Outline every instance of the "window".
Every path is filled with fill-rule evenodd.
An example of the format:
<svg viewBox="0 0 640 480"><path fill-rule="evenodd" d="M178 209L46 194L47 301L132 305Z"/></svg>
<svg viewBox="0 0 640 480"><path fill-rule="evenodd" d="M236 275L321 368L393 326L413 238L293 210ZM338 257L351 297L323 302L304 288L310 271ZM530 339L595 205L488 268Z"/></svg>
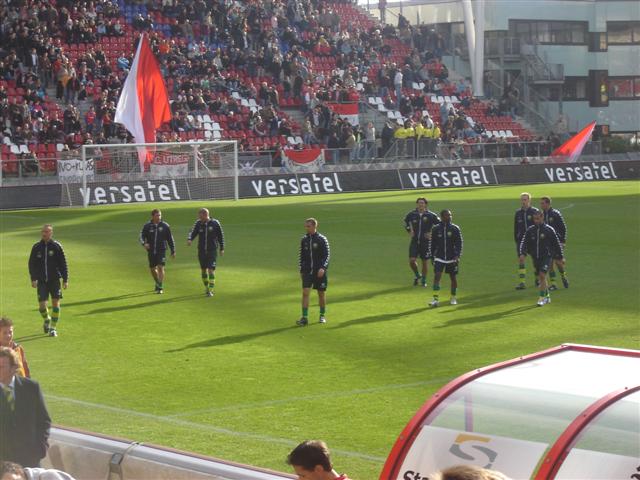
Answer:
<svg viewBox="0 0 640 480"><path fill-rule="evenodd" d="M589 34L589 52L598 52L607 51L608 47L607 40L607 32L593 32Z"/></svg>
<svg viewBox="0 0 640 480"><path fill-rule="evenodd" d="M609 44L640 44L640 22L607 22L607 35Z"/></svg>
<svg viewBox="0 0 640 480"><path fill-rule="evenodd" d="M608 86L609 92L611 99L629 99L640 98L640 77L609 77Z"/></svg>
<svg viewBox="0 0 640 480"><path fill-rule="evenodd" d="M609 77L609 92L611 99L622 99L633 98L633 79L629 78L622 79L618 78Z"/></svg>
<svg viewBox="0 0 640 480"><path fill-rule="evenodd" d="M575 100L587 100L587 77L565 77L565 82L563 86L563 99L568 101Z"/></svg>
<svg viewBox="0 0 640 480"><path fill-rule="evenodd" d="M588 22L568 21L547 21L525 20L510 20L510 34L519 38L527 42L531 42L545 44L576 44L583 45L587 44L589 32L588 31Z"/></svg>

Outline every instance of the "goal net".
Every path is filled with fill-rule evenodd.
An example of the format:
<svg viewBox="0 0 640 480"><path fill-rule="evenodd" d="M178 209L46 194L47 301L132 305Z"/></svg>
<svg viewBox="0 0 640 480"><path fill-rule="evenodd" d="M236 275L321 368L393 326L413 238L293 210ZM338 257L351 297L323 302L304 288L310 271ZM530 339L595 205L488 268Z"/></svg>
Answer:
<svg viewBox="0 0 640 480"><path fill-rule="evenodd" d="M84 206L105 204L207 199L238 199L238 154L236 141L218 141L212 142L201 141L197 142L134 144L82 145L82 171L80 176L70 178L63 188L63 204Z"/></svg>

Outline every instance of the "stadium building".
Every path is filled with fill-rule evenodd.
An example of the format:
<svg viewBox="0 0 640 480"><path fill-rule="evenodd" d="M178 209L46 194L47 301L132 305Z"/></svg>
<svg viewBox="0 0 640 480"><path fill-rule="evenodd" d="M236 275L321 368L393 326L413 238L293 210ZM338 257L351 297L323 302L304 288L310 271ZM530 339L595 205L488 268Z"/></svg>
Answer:
<svg viewBox="0 0 640 480"><path fill-rule="evenodd" d="M491 97L501 94L505 87L512 85L519 89L526 118L543 130L549 130L559 118L571 132L595 120L604 135L608 132L636 138L640 129L640 6L637 1L611 0L468 1L445 1L388 2L385 13L387 22L395 22L400 14L415 25L427 25L441 34L446 43L452 47L443 60L450 68L470 77L472 73L465 22L475 22L475 39L485 38L483 44L475 48L475 54L480 56L484 75L475 85L474 93ZM380 17L380 9L372 3L366 3L372 13ZM484 88L478 91L482 79Z"/></svg>

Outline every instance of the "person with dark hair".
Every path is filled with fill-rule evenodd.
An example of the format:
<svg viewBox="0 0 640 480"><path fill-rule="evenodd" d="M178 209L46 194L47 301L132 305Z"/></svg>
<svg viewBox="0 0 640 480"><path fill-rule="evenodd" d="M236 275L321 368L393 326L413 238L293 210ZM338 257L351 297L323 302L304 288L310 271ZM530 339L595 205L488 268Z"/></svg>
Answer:
<svg viewBox="0 0 640 480"><path fill-rule="evenodd" d="M29 378L30 376L30 372L23 347L15 342L13 339L14 332L12 320L6 317L0 317L0 347L7 347L13 350L17 354L18 364L17 375Z"/></svg>
<svg viewBox="0 0 640 480"><path fill-rule="evenodd" d="M41 459L46 456L51 420L47 411L39 384L32 380L16 375L19 363L16 353L12 349L5 347L0 347L0 420L0 461L12 461L27 467L38 467Z"/></svg>
<svg viewBox="0 0 640 480"><path fill-rule="evenodd" d="M546 278L550 265L553 261L557 262L559 266L564 266L564 256L562 246L554 228L544 223L544 213L536 209L533 215L534 225L529 227L522 238L519 249L520 256L530 255L532 258L540 290L537 305L543 306L551 302Z"/></svg>
<svg viewBox="0 0 640 480"><path fill-rule="evenodd" d="M540 205L544 215L544 223L553 227L557 234L561 245L564 251L566 245L567 229L565 221L560 211L552 207L552 202L550 197L545 196L540 199ZM552 291L557 290L556 281L556 273L554 268L554 264L558 266L564 288L569 288L569 283L564 265L559 265L557 261L550 265L549 277L550 281L549 290Z"/></svg>
<svg viewBox="0 0 640 480"><path fill-rule="evenodd" d="M176 254L175 249L175 244L170 227L166 222L162 221L162 212L158 209L153 209L151 213L151 220L143 226L140 236L140 242L148 253L148 259L150 272L155 282L155 291L158 295L163 293L165 273L166 251L167 242L171 251L171 257L175 258Z"/></svg>
<svg viewBox="0 0 640 480"><path fill-rule="evenodd" d="M457 305L457 279L459 260L462 254L463 246L463 240L460 228L451 222L452 218L452 213L448 210L442 210L441 215L441 223L433 227L431 234L431 250L430 254L433 261L434 269L433 299L430 303L431 308L439 306L439 300L440 280L443 272L449 274L451 282L451 292L450 305Z"/></svg>
<svg viewBox="0 0 640 480"><path fill-rule="evenodd" d="M328 238L317 231L318 221L314 218L309 218L304 221L304 226L306 233L302 238L300 242L299 253L299 269L302 282L302 317L295 323L299 326L304 326L308 325L308 312L310 291L312 287L317 290L320 310L319 323L323 324L326 323L326 291L328 282L327 271L330 259L330 248Z"/></svg>
<svg viewBox="0 0 640 480"><path fill-rule="evenodd" d="M32 286L37 289L40 313L44 321L43 327L44 333L53 337L57 336L57 325L60 313L60 302L62 295L60 280L62 278L64 290L68 287L68 269L65 254L61 244L52 238L53 234L53 225L45 224L41 231L42 239L33 245L29 260L29 270ZM49 317L48 300L51 295L52 307L52 313Z"/></svg>
<svg viewBox="0 0 640 480"><path fill-rule="evenodd" d="M205 287L205 292L208 297L212 297L215 283L215 273L218 248L221 256L223 256L225 247L223 230L219 221L209 217L209 210L202 207L199 211L199 218L195 223L188 236L187 244L190 246L195 238L199 236L198 253L202 281Z"/></svg>
<svg viewBox="0 0 640 480"><path fill-rule="evenodd" d="M427 199L423 197L419 197L416 201L416 208L408 213L404 219L405 229L410 236L409 255L409 265L414 274L413 286L417 286L420 282L423 287L427 286L428 263L432 228L441 222L436 214L428 210L428 203ZM419 273L416 259L420 257L422 264L422 268L421 273Z"/></svg>
<svg viewBox="0 0 640 480"><path fill-rule="evenodd" d="M288 454L287 462L292 468L300 480L350 480L346 474L338 474L333 467L330 456L330 452L325 442L316 440L312 441L310 440L301 443Z"/></svg>

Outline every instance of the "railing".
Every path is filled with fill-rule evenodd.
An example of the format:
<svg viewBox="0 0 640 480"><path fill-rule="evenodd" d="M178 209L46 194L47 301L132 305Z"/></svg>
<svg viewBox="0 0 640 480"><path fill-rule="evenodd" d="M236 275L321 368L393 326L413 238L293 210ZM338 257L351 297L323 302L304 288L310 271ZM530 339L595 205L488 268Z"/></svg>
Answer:
<svg viewBox="0 0 640 480"><path fill-rule="evenodd" d="M554 148L547 142L520 142L512 138L489 143L443 143L438 140L424 138L419 140L411 139L395 139L388 145L381 146L380 141L373 142L361 141L352 148L323 149L323 162L313 164L312 169L333 168L366 168L375 164L386 163L396 163L400 161L414 161L428 164L436 162L453 165L460 160L477 160L483 163L493 160L500 160L530 158L530 159L547 157ZM3 159L0 186L38 184L73 183L74 179L58 177L57 169L36 172L24 170L20 165L24 160L15 160ZM259 151L238 151L239 175L246 175L270 169L279 169L286 170L296 164L287 161L282 150L263 150ZM583 155L602 155L602 147L600 142L588 142L583 151ZM100 175L100 171L96 169L96 175ZM50 162L57 162L54 158Z"/></svg>

